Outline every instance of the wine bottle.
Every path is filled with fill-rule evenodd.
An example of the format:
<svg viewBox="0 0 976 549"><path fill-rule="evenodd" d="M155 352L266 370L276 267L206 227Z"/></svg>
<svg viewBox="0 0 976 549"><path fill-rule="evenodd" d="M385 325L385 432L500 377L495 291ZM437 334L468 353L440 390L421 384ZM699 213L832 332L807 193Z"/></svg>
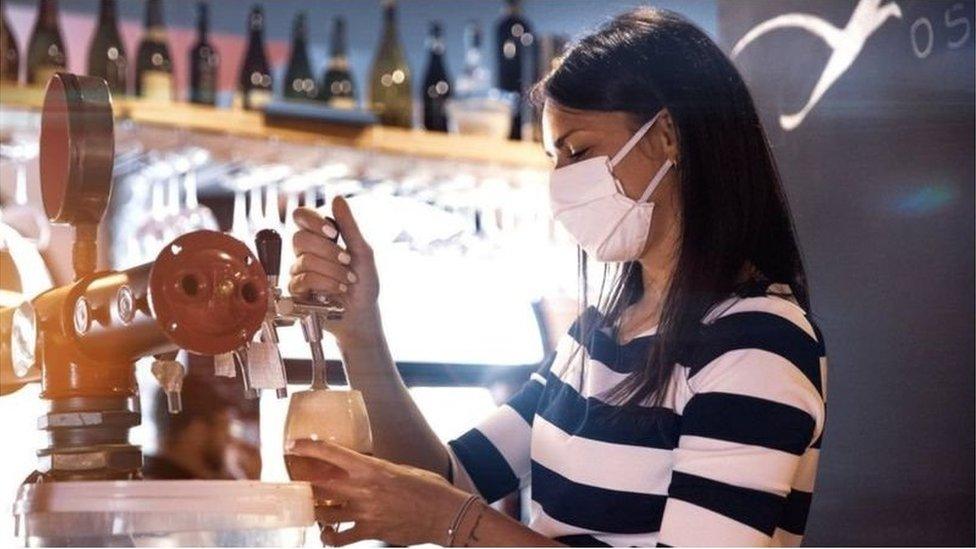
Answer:
<svg viewBox="0 0 976 549"><path fill-rule="evenodd" d="M531 65L534 60L533 48L534 37L527 21L521 15L521 0L506 0L508 5L505 16L499 21L496 31L497 45L497 84L500 88L517 94L513 115L510 139L521 139L524 102L522 96L528 81L536 72Z"/></svg>
<svg viewBox="0 0 976 549"><path fill-rule="evenodd" d="M168 47L161 0L147 0L144 25L145 33L139 45L137 54L135 87L136 95L152 101L172 101L174 97L173 74L172 60Z"/></svg>
<svg viewBox="0 0 976 549"><path fill-rule="evenodd" d="M293 24L291 54L285 77L284 97L288 99L315 99L318 94L317 85L312 74L307 49L307 32L306 15L301 12L295 15Z"/></svg>
<svg viewBox="0 0 976 549"><path fill-rule="evenodd" d="M46 85L51 76L56 72L65 70L67 65L66 52L58 19L58 5L57 0L41 0L37 19L29 42L27 54L27 83L31 85Z"/></svg>
<svg viewBox="0 0 976 549"><path fill-rule="evenodd" d="M112 94L117 95L127 93L127 75L128 67L126 54L120 35L117 23L117 8L115 0L100 0L98 25L88 51L88 64L87 71L89 75L101 77L106 81Z"/></svg>
<svg viewBox="0 0 976 549"><path fill-rule="evenodd" d="M6 17L5 8L0 4L0 81L12 82L15 83L19 81L19 53L14 35L12 34L11 29Z"/></svg>
<svg viewBox="0 0 976 549"><path fill-rule="evenodd" d="M190 82L189 99L192 103L211 105L215 105L218 86L219 55L208 39L209 25L209 18L208 5L204 2L197 2L197 42L190 51L189 57L190 73L189 77Z"/></svg>
<svg viewBox="0 0 976 549"><path fill-rule="evenodd" d="M490 74L483 61L482 54L482 35L480 25L473 20L466 25L464 35L465 59L463 70L455 82L454 91L457 97L480 96L486 94L490 88Z"/></svg>
<svg viewBox="0 0 976 549"><path fill-rule="evenodd" d="M396 17L396 0L384 0L384 25L378 50L372 65L370 91L370 106L382 124L391 126L412 127L413 112L410 71L398 36Z"/></svg>
<svg viewBox="0 0 976 549"><path fill-rule="evenodd" d="M243 109L257 109L270 101L272 96L272 79L265 51L263 34L264 26L264 18L263 9L258 5L254 5L248 16L249 41L245 57L240 72L239 85Z"/></svg>
<svg viewBox="0 0 976 549"><path fill-rule="evenodd" d="M446 104L451 95L450 79L446 70L444 58L445 47L440 23L434 21L430 26L428 41L429 59L424 81L423 110L424 126L427 130L445 132L447 131L447 119Z"/></svg>
<svg viewBox="0 0 976 549"><path fill-rule="evenodd" d="M333 20L330 58L324 74L322 80L319 98L334 108L347 108L351 109L356 107L356 93L354 81L349 65L347 54L347 44L345 20L337 15Z"/></svg>

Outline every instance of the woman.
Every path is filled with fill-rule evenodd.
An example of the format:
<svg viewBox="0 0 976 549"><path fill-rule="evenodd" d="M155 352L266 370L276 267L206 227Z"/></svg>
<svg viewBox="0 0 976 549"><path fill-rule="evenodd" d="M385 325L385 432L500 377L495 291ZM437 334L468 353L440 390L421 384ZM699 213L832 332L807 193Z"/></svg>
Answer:
<svg viewBox="0 0 976 549"><path fill-rule="evenodd" d="M597 306L585 308L550 360L513 399L476 428L444 447L426 424L396 372L385 341L376 304L379 286L372 255L343 199L332 206L337 228L311 210L299 210L291 293L338 292L346 297L347 316L328 328L337 337L353 386L363 391L374 430L376 459L320 442L300 441L286 450L303 461L299 476L312 480L320 499L345 500L344 506L318 508L320 523L356 522L355 527L339 533L325 526L322 540L337 545L374 537L396 544L519 546L568 545L799 545L806 522L824 424L825 361L822 340L810 317L805 277L788 209L766 139L747 89L731 63L703 32L671 12L640 8L620 16L578 42L533 93L542 105L545 148L555 163L550 186L554 216L581 244L581 281L586 284L586 255L603 263L615 277ZM527 527L485 506L523 486L531 486L531 521ZM346 249L331 241L341 233Z"/></svg>

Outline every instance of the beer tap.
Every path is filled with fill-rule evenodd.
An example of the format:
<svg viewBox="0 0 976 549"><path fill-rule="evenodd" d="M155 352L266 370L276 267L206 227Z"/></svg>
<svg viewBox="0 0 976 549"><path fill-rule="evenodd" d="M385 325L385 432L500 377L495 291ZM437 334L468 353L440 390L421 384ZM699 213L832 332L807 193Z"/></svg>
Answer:
<svg viewBox="0 0 976 549"><path fill-rule="evenodd" d="M279 297L276 303L276 310L279 320L295 319L301 323L304 336L310 348L312 360L312 383L309 389L295 392L290 400L285 423L285 441L304 439L328 441L361 453L371 454L373 450L371 429L364 399L361 392L350 387L347 391L329 388L326 380L327 366L322 346L322 325L325 320L341 320L344 313L344 306L341 300L325 294L312 292L301 296ZM332 418L327 422L320 421L323 415Z"/></svg>
<svg viewBox="0 0 976 549"><path fill-rule="evenodd" d="M37 451L38 467L27 481L120 480L141 478L142 451L129 441L130 430L142 421L135 370L140 358L155 356L152 371L165 391L170 412L179 413L185 370L174 354L180 349L200 355L221 355L251 342L266 315L269 301L267 277L244 243L216 231L197 231L185 234L165 245L152 262L122 270L98 270L96 232L111 195L114 152L113 108L104 79L58 72L47 83L41 120L40 155L41 197L50 222L74 226L76 235L72 257L76 278L68 284L53 288L14 308L0 308L0 394L11 392L28 383L41 383L41 398L51 403L37 425L48 434L46 445Z"/></svg>
<svg viewBox="0 0 976 549"><path fill-rule="evenodd" d="M261 327L259 341L251 342L247 350L247 367L244 376L249 379L251 386L256 389L274 388L279 399L287 397L287 381L285 369L278 345L279 341L276 324L277 316L276 306L281 298L281 291L278 284L282 243L280 235L275 230L265 229L258 232L255 238L256 251L267 276L269 288L267 310Z"/></svg>
<svg viewBox="0 0 976 549"><path fill-rule="evenodd" d="M322 345L322 319L335 320L340 319L345 309L341 304L321 294L310 294L305 300L290 296L283 296L281 291L277 286L278 261L280 261L281 239L277 232L271 229L264 229L256 235L256 245L258 254L269 275L269 282L274 289L272 293L274 302L272 313L276 321L270 326L273 331L274 325L286 325L296 321L300 323L305 340L309 344L312 360L312 389L327 389L327 364ZM272 280L270 272L276 273Z"/></svg>

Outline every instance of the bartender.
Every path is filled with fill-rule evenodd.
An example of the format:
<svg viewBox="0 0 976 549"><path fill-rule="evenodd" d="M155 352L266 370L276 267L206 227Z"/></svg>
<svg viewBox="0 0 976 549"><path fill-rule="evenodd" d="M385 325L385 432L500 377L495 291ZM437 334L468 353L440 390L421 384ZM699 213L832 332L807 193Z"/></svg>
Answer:
<svg viewBox="0 0 976 549"><path fill-rule="evenodd" d="M807 283L786 198L749 91L731 62L705 33L675 13L643 7L620 15L574 45L533 93L543 112L544 147L554 163L550 185L553 215L578 242L582 259L603 263L611 274L597 303L582 302L581 313L550 359L510 401L479 425L445 446L428 426L398 374L385 339L377 299L380 288L372 252L345 199L334 200L332 221L308 209L298 209L290 290L295 296L317 291L340 295L347 306L343 320L325 325L337 338L352 386L363 392L373 428L375 458L322 441L298 440L285 449L303 464L292 475L312 482L319 501L345 503L316 508L320 524L356 523L345 531L323 526L323 541L334 546L375 538L395 545L548 546L800 545L810 504L825 421L825 363L823 342L811 317ZM531 520L525 525L491 508L488 504L525 487L531 487ZM584 267L581 296L588 295Z"/></svg>

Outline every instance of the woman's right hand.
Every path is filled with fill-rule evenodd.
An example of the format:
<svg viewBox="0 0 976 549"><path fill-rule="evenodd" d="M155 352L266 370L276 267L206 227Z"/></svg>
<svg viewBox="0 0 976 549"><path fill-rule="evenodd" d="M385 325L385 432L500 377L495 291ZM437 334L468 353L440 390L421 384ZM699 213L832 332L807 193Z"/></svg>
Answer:
<svg viewBox="0 0 976 549"><path fill-rule="evenodd" d="M292 237L296 259L290 270L289 292L295 297L311 300L317 295L325 294L337 299L346 307L342 320L324 322L323 327L334 335L341 345L368 343L381 335L381 324L377 301L379 290L379 282L372 249L362 235L346 200L337 196L332 205L334 220L323 217L314 209L298 208L292 214L299 229ZM344 246L336 242L336 236L341 236Z"/></svg>

